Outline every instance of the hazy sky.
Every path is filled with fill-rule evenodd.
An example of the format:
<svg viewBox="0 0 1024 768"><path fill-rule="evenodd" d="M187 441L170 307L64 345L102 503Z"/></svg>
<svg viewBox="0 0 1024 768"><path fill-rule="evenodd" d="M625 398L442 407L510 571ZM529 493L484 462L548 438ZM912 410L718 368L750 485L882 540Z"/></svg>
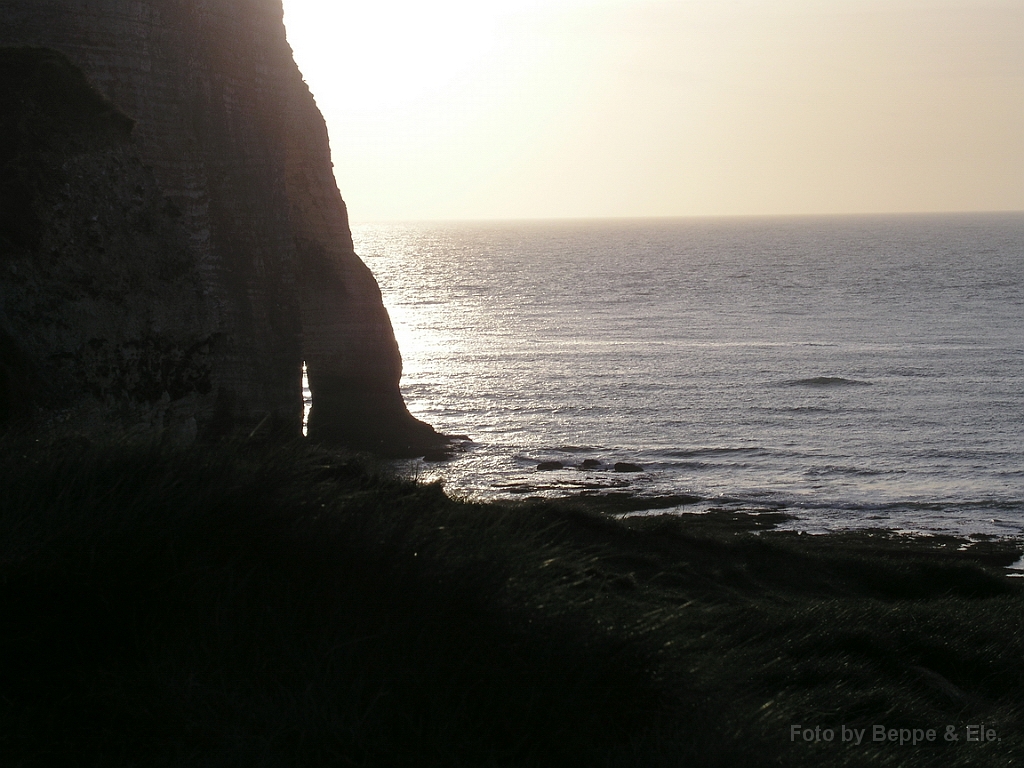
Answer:
<svg viewBox="0 0 1024 768"><path fill-rule="evenodd" d="M1020 0L374 0L284 0L286 25L295 57L329 125L338 182L354 222L382 220L547 217L662 216L982 210L1024 210L1024 2Z"/></svg>

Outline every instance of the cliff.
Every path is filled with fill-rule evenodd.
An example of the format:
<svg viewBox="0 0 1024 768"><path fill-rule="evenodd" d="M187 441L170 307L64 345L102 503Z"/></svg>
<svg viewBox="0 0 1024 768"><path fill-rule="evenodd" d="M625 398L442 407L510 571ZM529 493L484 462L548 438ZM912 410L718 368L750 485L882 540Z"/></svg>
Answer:
<svg viewBox="0 0 1024 768"><path fill-rule="evenodd" d="M53 413L125 418L141 431L215 435L258 428L279 438L296 437L301 429L301 364L306 361L314 405L309 424L310 438L393 454L415 455L444 442L433 429L410 416L400 395L401 359L376 281L353 250L346 209L333 178L326 127L286 42L281 0L3 0L0 9L0 124L0 421Z"/></svg>

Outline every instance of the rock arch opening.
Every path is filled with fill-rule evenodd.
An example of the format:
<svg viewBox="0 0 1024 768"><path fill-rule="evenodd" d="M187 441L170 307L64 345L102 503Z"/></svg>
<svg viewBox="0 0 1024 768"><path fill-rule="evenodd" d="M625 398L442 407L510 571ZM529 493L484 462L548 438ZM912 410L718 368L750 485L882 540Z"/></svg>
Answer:
<svg viewBox="0 0 1024 768"><path fill-rule="evenodd" d="M302 375L301 379L303 403L302 432L303 437L308 436L308 420L312 405L312 397L308 379L306 362L302 362Z"/></svg>

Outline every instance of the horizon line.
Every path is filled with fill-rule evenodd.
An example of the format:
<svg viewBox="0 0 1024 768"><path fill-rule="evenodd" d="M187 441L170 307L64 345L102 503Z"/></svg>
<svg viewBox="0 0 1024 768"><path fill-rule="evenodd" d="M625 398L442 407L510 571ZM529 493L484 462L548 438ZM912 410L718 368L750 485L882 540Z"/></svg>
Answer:
<svg viewBox="0 0 1024 768"><path fill-rule="evenodd" d="M993 209L981 210L890 211L839 212L821 213L770 213L748 214L690 214L622 216L615 215L601 216L526 216L495 217L407 218L368 219L356 220L349 214L350 226L393 224L453 224L488 223L627 222L724 219L735 220L767 219L832 218L879 218L987 215L1001 215L1024 214L1024 209Z"/></svg>

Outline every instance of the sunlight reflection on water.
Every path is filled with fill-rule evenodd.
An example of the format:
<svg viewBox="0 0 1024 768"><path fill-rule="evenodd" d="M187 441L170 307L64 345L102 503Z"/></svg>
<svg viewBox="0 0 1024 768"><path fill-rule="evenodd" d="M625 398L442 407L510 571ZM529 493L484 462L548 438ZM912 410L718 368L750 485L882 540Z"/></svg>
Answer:
<svg viewBox="0 0 1024 768"><path fill-rule="evenodd" d="M970 526L1003 534L1024 527L1024 443L1024 352L1024 215L990 215L765 219L364 225L353 228L357 249L377 276L406 361L402 389L412 413L446 433L469 434L476 442L469 452L436 469L453 493L483 498L580 493L580 472L537 473L539 461L580 462L565 446L578 446L609 467L617 461L639 462L647 471L628 484L637 493L686 493L785 507L822 525L869 524L883 514L888 526ZM622 479L597 472L592 482L609 488Z"/></svg>

